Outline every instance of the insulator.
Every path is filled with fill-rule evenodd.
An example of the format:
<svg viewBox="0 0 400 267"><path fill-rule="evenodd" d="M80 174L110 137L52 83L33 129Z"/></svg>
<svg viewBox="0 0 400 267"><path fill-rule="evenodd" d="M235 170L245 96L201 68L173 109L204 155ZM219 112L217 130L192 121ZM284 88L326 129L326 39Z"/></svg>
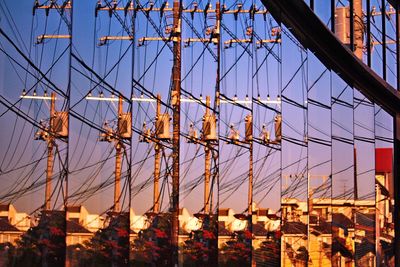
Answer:
<svg viewBox="0 0 400 267"><path fill-rule="evenodd" d="M262 127L262 132L261 130L260 139L263 141L261 142L268 143L269 143L270 139L270 133L267 129L265 123Z"/></svg>
<svg viewBox="0 0 400 267"><path fill-rule="evenodd" d="M253 31L252 27L247 27L246 32L246 34L247 36L251 36L253 32Z"/></svg>
<svg viewBox="0 0 400 267"><path fill-rule="evenodd" d="M144 142L148 143L150 142L150 138L151 134L149 127L148 129L147 126L146 122L144 122L142 128L142 135L139 136L139 142Z"/></svg>
<svg viewBox="0 0 400 267"><path fill-rule="evenodd" d="M192 123L191 123L189 127L189 136L188 143L192 143L198 139L198 135L197 131Z"/></svg>
<svg viewBox="0 0 400 267"><path fill-rule="evenodd" d="M235 129L233 124L231 124L230 127L230 133L228 137L232 143L235 143L240 140L239 139L240 135L239 134L239 130Z"/></svg>
<svg viewBox="0 0 400 267"><path fill-rule="evenodd" d="M105 122L103 128L103 132L100 132L99 139L99 141L104 141L111 142L113 138L113 129L110 127L109 127L107 122Z"/></svg>
<svg viewBox="0 0 400 267"><path fill-rule="evenodd" d="M35 134L34 136L34 140L40 140L44 141L47 140L48 136L48 133L45 131L39 129Z"/></svg>
<svg viewBox="0 0 400 267"><path fill-rule="evenodd" d="M275 27L271 29L271 35L273 36L277 36L278 38L281 34L281 28L279 27Z"/></svg>
<svg viewBox="0 0 400 267"><path fill-rule="evenodd" d="M34 5L32 11L33 16L35 16L36 10L40 5L38 0L35 0Z"/></svg>

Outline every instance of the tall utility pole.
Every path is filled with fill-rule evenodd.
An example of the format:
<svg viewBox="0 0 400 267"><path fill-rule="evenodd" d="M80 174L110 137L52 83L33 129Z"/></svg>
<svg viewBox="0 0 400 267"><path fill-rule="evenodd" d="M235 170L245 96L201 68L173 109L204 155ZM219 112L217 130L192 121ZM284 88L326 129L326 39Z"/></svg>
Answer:
<svg viewBox="0 0 400 267"><path fill-rule="evenodd" d="M171 228L172 266L178 266L178 232L179 224L178 220L179 206L179 178L180 174L179 167L180 162L179 158L180 148L180 100L181 94L180 90L181 84L181 5L180 0L174 0L173 7L173 42L174 40L173 49L173 86L171 94L172 98L173 114L173 138L172 143L173 147L172 186L172 203L171 209L172 217Z"/></svg>
<svg viewBox="0 0 400 267"><path fill-rule="evenodd" d="M216 27L214 33L214 35L217 40L216 46L217 54L217 58L216 81L215 96L214 105L214 109L216 113L217 119L216 127L217 143L218 150L219 150L219 139L218 135L220 127L219 128L220 120L219 118L220 114L220 100L219 102L220 94L220 68L221 46L221 29L220 29L222 17L221 14L221 7L219 1L217 1L216 6ZM216 183L219 184L219 151L217 151L217 154L215 162L216 174ZM218 221L218 215L219 203L217 203L216 219L214 220Z"/></svg>
<svg viewBox="0 0 400 267"><path fill-rule="evenodd" d="M45 199L45 210L50 210L51 208L51 181L53 173L54 157L53 149L54 147L54 136L53 129L55 110L55 93L53 92L51 93L50 114L47 144L48 153L47 162L46 180Z"/></svg>
<svg viewBox="0 0 400 267"><path fill-rule="evenodd" d="M354 24L353 28L354 32L354 53L361 61L363 58L363 36L364 28L363 17L362 4L362 0L353 0L354 11L350 13L354 13L354 18L353 22Z"/></svg>
<svg viewBox="0 0 400 267"><path fill-rule="evenodd" d="M357 200L358 200L358 187L357 170L357 160L356 147L354 147L354 153L353 151L354 155L353 159L354 161L354 199Z"/></svg>
<svg viewBox="0 0 400 267"><path fill-rule="evenodd" d="M122 155L123 145L121 139L120 131L119 127L121 123L119 122L122 118L123 106L123 100L121 95L119 96L118 107L118 121L117 126L118 124L117 133L117 139L115 143L116 152L115 171L115 176L114 197L114 212L119 212L121 211L120 206L120 198L121 194L120 187L121 176L122 162Z"/></svg>
<svg viewBox="0 0 400 267"><path fill-rule="evenodd" d="M205 214L209 214L210 210L210 186L211 166L211 145L209 141L206 141L204 148L205 152L205 172L204 193L204 212ZM206 96L206 104L205 119L206 117L207 119L210 114L210 103L211 101L210 96ZM211 125L209 125L211 131Z"/></svg>
<svg viewBox="0 0 400 267"><path fill-rule="evenodd" d="M251 218L253 210L252 209L252 203L253 197L252 199L253 193L253 146L252 137L251 135L251 139L247 140L249 143L249 173L248 180L249 178L248 193L248 212L249 218L250 216L249 222L253 222ZM252 119L252 115L248 115L246 119L250 121L247 122L250 128L249 131L250 132L252 133L252 126L253 124ZM246 131L248 130L247 128Z"/></svg>
<svg viewBox="0 0 400 267"><path fill-rule="evenodd" d="M155 143L155 154L154 175L154 182L153 203L153 212L158 214L159 210L160 197L159 186L160 171L161 151L161 147L158 142L158 139ZM159 118L161 114L161 97L159 93L157 96L157 102L156 117ZM156 129L156 133L157 131L159 129Z"/></svg>

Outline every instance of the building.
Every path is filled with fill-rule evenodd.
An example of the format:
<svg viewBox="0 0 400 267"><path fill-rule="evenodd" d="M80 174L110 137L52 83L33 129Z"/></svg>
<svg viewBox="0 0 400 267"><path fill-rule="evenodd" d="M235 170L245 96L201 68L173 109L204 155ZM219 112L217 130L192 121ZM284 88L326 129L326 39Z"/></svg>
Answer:
<svg viewBox="0 0 400 267"><path fill-rule="evenodd" d="M31 218L25 213L18 213L12 204L0 204L0 243L5 243L9 242L15 245L15 241L20 237L20 235L24 232L28 230L31 226Z"/></svg>

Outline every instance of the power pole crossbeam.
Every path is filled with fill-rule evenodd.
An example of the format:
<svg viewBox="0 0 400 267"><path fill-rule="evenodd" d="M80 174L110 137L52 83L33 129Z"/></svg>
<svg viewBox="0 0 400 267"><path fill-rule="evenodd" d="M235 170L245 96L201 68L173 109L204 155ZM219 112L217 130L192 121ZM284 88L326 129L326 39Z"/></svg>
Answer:
<svg viewBox="0 0 400 267"><path fill-rule="evenodd" d="M36 40L36 44L41 44L46 39L71 39L71 35L39 35Z"/></svg>

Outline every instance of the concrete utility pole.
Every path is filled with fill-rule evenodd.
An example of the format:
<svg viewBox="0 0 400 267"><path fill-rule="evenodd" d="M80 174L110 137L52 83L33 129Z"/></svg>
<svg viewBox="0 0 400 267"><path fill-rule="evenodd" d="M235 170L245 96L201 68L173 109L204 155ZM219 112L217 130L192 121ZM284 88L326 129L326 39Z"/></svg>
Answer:
<svg viewBox="0 0 400 267"><path fill-rule="evenodd" d="M51 181L53 173L54 157L53 149L54 145L54 135L53 128L55 112L55 93L53 92L51 93L50 114L47 144L48 151L47 164L46 179L45 200L45 210L50 210L51 208Z"/></svg>
<svg viewBox="0 0 400 267"><path fill-rule="evenodd" d="M172 203L171 209L172 217L171 228L172 266L178 266L178 232L179 224L178 220L179 206L179 178L180 174L179 167L180 162L179 158L180 148L180 119L181 75L181 4L179 0L174 0L173 7L173 86L171 94L172 98L173 114L173 138L172 142L173 148L172 185Z"/></svg>
<svg viewBox="0 0 400 267"><path fill-rule="evenodd" d="M153 212L155 213L159 213L160 194L159 189L160 168L161 154L161 148L157 140L155 143L155 154L154 175L154 186L153 191L154 189L153 196ZM161 97L159 93L157 96L157 102L156 117L159 118L161 114ZM157 133L158 129L156 129Z"/></svg>
<svg viewBox="0 0 400 267"><path fill-rule="evenodd" d="M114 198L114 212L120 212L120 198L121 194L120 187L121 176L122 162L122 152L123 146L121 140L119 125L120 125L120 120L122 119L123 105L123 100L121 95L119 96L118 107L118 121L117 138L115 145L116 151L115 172L115 177Z"/></svg>
<svg viewBox="0 0 400 267"><path fill-rule="evenodd" d="M354 53L361 61L363 58L363 40L364 26L363 19L362 4L362 0L353 0L354 10L353 12L354 16L354 28L353 26L354 32Z"/></svg>
<svg viewBox="0 0 400 267"><path fill-rule="evenodd" d="M204 212L205 214L209 214L210 210L210 186L211 166L211 146L209 141L206 141L204 149L205 149L205 174L204 195ZM210 114L210 104L211 100L209 95L206 98L206 107L205 116L207 119ZM211 129L211 124L210 127Z"/></svg>

